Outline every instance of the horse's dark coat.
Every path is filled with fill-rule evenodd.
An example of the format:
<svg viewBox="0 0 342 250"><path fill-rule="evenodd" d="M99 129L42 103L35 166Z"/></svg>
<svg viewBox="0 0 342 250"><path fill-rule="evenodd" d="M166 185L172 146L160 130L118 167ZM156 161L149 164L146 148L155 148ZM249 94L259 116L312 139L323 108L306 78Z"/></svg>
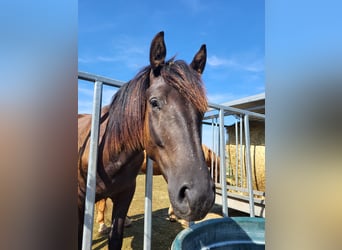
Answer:
<svg viewBox="0 0 342 250"><path fill-rule="evenodd" d="M201 74L204 69L206 57L206 48L204 44L194 58L190 66L183 61L171 59L165 62L166 50L164 39L164 32L159 32L151 43L150 56L150 66L145 67L137 76L120 88L113 98L111 104L103 108L101 117L99 151L97 170L96 193L96 201L109 196L114 203L112 229L109 236L109 249L120 249L122 244L124 221L135 190L135 180L144 159L144 150L159 166L168 183L169 196L176 215L181 218L188 220L198 220L205 216L214 203L214 185L207 169L201 145L201 122L204 113L207 109L207 102L201 78ZM84 212L84 204L89 151L90 115L80 115L78 128L79 132L78 193L79 219L79 244L81 241Z"/></svg>

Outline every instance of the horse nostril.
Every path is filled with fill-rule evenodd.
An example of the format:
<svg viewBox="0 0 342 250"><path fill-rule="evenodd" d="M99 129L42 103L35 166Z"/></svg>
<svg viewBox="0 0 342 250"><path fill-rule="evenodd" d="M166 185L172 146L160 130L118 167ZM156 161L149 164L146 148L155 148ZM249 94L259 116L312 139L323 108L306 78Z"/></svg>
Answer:
<svg viewBox="0 0 342 250"><path fill-rule="evenodd" d="M187 185L183 185L180 190L178 196L179 201L183 201L186 197L186 191L190 189L189 188Z"/></svg>

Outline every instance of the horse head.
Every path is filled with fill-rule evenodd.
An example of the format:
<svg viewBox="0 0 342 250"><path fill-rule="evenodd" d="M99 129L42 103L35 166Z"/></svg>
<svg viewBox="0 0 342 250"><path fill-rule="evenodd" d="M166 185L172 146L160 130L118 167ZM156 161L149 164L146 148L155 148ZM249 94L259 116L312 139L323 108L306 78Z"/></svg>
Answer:
<svg viewBox="0 0 342 250"><path fill-rule="evenodd" d="M168 189L170 200L174 208L175 214L179 217L189 221L202 219L212 207L215 197L215 188L207 167L201 145L201 124L204 114L207 109L207 101L201 78L206 62L206 46L202 45L190 65L181 60L174 61L174 59L165 62L166 48L164 40L164 33L160 31L152 41L150 51L150 61L149 86L146 92L146 109L144 126L145 132L144 146L149 157L156 161L168 183Z"/></svg>

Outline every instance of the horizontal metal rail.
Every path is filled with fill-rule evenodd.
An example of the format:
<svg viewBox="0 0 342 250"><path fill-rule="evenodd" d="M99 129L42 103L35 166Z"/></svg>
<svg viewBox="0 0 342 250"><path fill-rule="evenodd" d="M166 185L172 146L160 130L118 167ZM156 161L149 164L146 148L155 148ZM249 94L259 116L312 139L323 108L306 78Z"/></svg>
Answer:
<svg viewBox="0 0 342 250"><path fill-rule="evenodd" d="M263 114L258 113L241 109L236 108L222 105L212 103L208 103L208 106L211 108L218 110L222 109L225 111L225 115L242 114L251 116L256 118L265 119L265 115ZM209 116L205 117L205 119L209 119L218 117L219 115L218 113L217 115ZM230 113L227 113L228 112Z"/></svg>
<svg viewBox="0 0 342 250"><path fill-rule="evenodd" d="M230 191L234 191L244 193L248 193L248 188L240 187L227 184L227 189ZM266 196L266 192L257 190L253 190L253 194L256 195L265 197ZM219 183L217 183L216 186L217 189L222 189L222 185Z"/></svg>
<svg viewBox="0 0 342 250"><path fill-rule="evenodd" d="M202 123L202 124L207 125L214 126L219 127L219 124L215 124L213 125L212 122L208 122L203 120ZM228 128L230 126L228 125L224 125L225 128Z"/></svg>
<svg viewBox="0 0 342 250"><path fill-rule="evenodd" d="M82 72L78 72L78 79L88 81L94 82L98 81L103 83L105 85L116 87L120 87L126 83L121 81L120 81L97 75L91 74L92 73Z"/></svg>
<svg viewBox="0 0 342 250"><path fill-rule="evenodd" d="M120 87L125 84L125 82L98 75L93 74L85 72L78 72L78 79L88 81L94 82L98 81L105 85L116 87ZM258 113L241 109L231 107L212 103L208 103L209 108L217 110L223 109L225 112L225 116L232 114L242 114L249 115L256 118L265 119L265 115ZM218 113L217 115L210 116L206 116L205 115L204 120L211 119L214 117L218 117Z"/></svg>
<svg viewBox="0 0 342 250"><path fill-rule="evenodd" d="M233 198L243 200L247 203L249 203L249 197L245 195L242 195L238 193L231 192L227 192L227 197L235 197ZM265 205L265 199L259 198L253 198L255 199L254 202L255 203L261 204ZM222 188L220 187L216 187L216 194L218 194L222 196L223 195L222 192ZM253 192L255 192L254 190Z"/></svg>

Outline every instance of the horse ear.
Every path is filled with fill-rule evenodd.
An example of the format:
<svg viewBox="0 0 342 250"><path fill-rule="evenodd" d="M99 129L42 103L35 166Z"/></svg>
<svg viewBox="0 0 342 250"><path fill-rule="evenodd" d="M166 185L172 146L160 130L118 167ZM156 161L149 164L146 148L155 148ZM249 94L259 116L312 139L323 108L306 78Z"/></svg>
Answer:
<svg viewBox="0 0 342 250"><path fill-rule="evenodd" d="M194 57L193 60L190 65L194 70L201 74L203 73L205 67L207 55L206 46L204 43Z"/></svg>
<svg viewBox="0 0 342 250"><path fill-rule="evenodd" d="M156 35L152 41L150 49L150 64L153 70L155 70L160 67L164 63L166 55L166 48L164 40L164 32L162 31Z"/></svg>

